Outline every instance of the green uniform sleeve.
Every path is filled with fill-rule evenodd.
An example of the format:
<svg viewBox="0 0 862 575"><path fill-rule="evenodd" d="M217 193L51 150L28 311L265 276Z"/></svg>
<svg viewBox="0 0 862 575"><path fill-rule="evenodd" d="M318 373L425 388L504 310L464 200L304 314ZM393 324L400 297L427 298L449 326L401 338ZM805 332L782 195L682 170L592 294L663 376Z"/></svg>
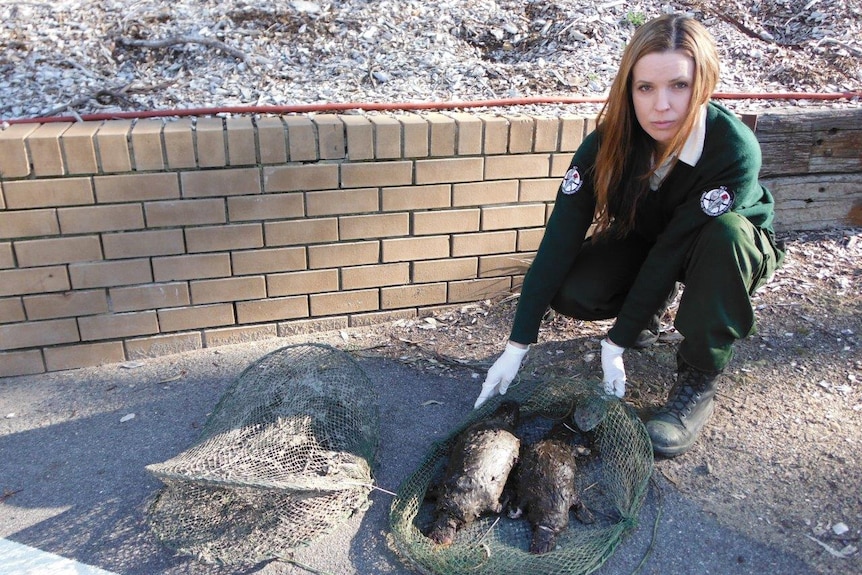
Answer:
<svg viewBox="0 0 862 575"><path fill-rule="evenodd" d="M553 210L548 222L538 251L525 277L510 337L512 341L525 344L536 343L541 320L548 306L562 284L566 275L579 251L594 217L595 201L592 176L597 150L598 137L594 131L584 141L575 154L565 177L557 193Z"/></svg>

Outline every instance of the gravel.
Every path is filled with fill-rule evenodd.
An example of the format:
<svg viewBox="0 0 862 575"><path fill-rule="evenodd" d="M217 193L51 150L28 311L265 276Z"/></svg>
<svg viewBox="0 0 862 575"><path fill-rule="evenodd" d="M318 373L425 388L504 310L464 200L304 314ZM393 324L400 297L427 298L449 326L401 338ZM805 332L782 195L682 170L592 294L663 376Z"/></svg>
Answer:
<svg viewBox="0 0 862 575"><path fill-rule="evenodd" d="M443 102L537 96L604 96L616 71L621 52L638 24L663 12L686 11L701 20L716 38L724 65L720 92L856 92L855 98L825 105L858 106L862 75L862 8L857 0L722 0L710 3L693 0L666 3L578 0L440 0L385 0L220 2L215 0L135 1L0 2L0 118L233 106L273 106L335 102ZM743 111L774 106L824 106L816 101L730 100L729 105ZM530 114L559 110L560 106L533 106L519 109ZM595 111L595 104L576 108Z"/></svg>

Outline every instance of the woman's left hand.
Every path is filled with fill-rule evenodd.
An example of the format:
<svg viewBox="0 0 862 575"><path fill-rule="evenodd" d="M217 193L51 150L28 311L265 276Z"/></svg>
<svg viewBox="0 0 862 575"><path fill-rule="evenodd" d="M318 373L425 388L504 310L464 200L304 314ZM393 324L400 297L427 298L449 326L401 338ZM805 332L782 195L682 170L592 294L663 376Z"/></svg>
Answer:
<svg viewBox="0 0 862 575"><path fill-rule="evenodd" d="M616 345L606 338L601 342L602 350L601 358L603 373L603 379L604 389L607 394L616 396L621 398L625 395L626 377L625 370L622 356L625 348Z"/></svg>

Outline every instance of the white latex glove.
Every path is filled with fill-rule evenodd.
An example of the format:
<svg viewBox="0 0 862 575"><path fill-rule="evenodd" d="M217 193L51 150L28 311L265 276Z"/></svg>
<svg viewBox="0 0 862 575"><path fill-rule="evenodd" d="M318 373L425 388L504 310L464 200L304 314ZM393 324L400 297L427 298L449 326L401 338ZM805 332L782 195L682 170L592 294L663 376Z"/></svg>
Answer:
<svg viewBox="0 0 862 575"><path fill-rule="evenodd" d="M625 370L622 356L625 348L615 345L606 338L601 341L602 350L601 357L604 389L607 394L616 396L621 398L625 395L626 377Z"/></svg>
<svg viewBox="0 0 862 575"><path fill-rule="evenodd" d="M498 393L501 395L505 394L511 381L515 378L519 370L524 357L529 350L529 346L522 349L508 342L504 351L488 371L486 378L483 384L481 392L474 405L474 409L478 408L486 401Z"/></svg>

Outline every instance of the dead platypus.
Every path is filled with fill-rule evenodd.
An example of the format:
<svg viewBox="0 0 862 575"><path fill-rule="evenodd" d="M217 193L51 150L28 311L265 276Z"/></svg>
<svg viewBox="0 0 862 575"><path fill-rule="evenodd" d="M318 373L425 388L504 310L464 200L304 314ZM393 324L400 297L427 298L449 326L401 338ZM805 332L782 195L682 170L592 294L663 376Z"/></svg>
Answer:
<svg viewBox="0 0 862 575"><path fill-rule="evenodd" d="M508 477L518 457L520 442L514 431L519 419L519 404L506 400L488 417L472 424L458 435L452 447L442 484L439 486L435 511L435 520L428 535L435 543L442 545L451 544L457 531L466 526L485 513L500 513L503 508L502 496Z"/></svg>
<svg viewBox="0 0 862 575"><path fill-rule="evenodd" d="M582 523L593 523L592 515L579 498L576 482L577 471L575 433L564 424L555 424L543 439L523 447L514 477L516 482L516 498L508 513L511 518L520 517L524 512L533 529L530 552L536 554L546 553L554 548L556 537L569 526L569 510L574 506L576 516Z"/></svg>

